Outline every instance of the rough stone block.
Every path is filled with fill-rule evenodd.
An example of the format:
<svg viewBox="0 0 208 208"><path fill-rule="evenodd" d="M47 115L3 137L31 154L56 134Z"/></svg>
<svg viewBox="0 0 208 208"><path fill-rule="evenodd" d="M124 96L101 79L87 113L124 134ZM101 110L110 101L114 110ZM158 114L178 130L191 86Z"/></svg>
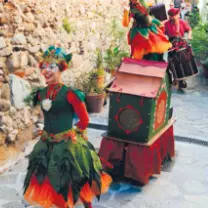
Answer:
<svg viewBox="0 0 208 208"><path fill-rule="evenodd" d="M2 37L0 37L0 49L5 48L6 47L6 43L4 38Z"/></svg>

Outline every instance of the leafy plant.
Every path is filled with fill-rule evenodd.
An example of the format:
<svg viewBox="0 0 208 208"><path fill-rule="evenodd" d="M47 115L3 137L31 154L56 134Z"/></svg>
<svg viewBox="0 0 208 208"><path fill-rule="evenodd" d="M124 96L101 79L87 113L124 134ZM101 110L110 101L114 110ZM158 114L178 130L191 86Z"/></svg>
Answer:
<svg viewBox="0 0 208 208"><path fill-rule="evenodd" d="M99 88L97 84L97 76L96 78L97 74L95 73L91 73L89 77L88 88L88 93L89 95L96 94L102 94L104 92L103 89Z"/></svg>
<svg viewBox="0 0 208 208"><path fill-rule="evenodd" d="M31 88L27 88L31 90L30 94L25 97L24 99L24 103L28 106L35 106L38 102L38 97L37 99L38 94L38 90L39 91L43 88L41 87L37 87L35 86Z"/></svg>
<svg viewBox="0 0 208 208"><path fill-rule="evenodd" d="M104 72L103 61L103 55L101 49L97 48L95 52L95 59L94 57L95 65L95 69L94 73L96 72L97 75L100 76L104 75L105 71Z"/></svg>
<svg viewBox="0 0 208 208"><path fill-rule="evenodd" d="M115 70L121 63L123 58L125 57L129 57L129 53L126 52L122 50L118 47L112 47L112 46L106 50L104 58L105 63L106 67L107 68L111 70Z"/></svg>
<svg viewBox="0 0 208 208"><path fill-rule="evenodd" d="M198 8L193 8L190 14L189 15L188 20L190 25L192 29L198 25L201 20L200 14L198 10Z"/></svg>
<svg viewBox="0 0 208 208"><path fill-rule="evenodd" d="M68 19L66 18L64 18L63 21L62 26L65 31L69 34L73 32L73 28Z"/></svg>
<svg viewBox="0 0 208 208"><path fill-rule="evenodd" d="M193 30L192 36L193 36L192 40L190 42L192 46L192 48L196 58L201 61L201 62L207 66L208 66L208 23L204 23L200 22Z"/></svg>
<svg viewBox="0 0 208 208"><path fill-rule="evenodd" d="M114 18L110 27L110 36L114 37L113 38L113 41L118 41L119 43L126 38L126 31L118 25L118 24L115 18Z"/></svg>
<svg viewBox="0 0 208 208"><path fill-rule="evenodd" d="M82 91L87 95L97 94L101 94L105 91L104 90L99 88L97 85L97 76L98 76L96 72L92 71L93 72L85 73L81 74L81 75L78 79L77 83L76 84L76 88L80 89Z"/></svg>

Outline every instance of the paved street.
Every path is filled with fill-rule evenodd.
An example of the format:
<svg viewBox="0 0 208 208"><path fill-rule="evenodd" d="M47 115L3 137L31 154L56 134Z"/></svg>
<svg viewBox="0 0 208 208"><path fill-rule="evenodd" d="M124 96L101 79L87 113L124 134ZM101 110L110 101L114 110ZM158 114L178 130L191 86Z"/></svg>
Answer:
<svg viewBox="0 0 208 208"><path fill-rule="evenodd" d="M99 204L95 199L93 208L149 208L207 208L208 200L208 151L207 147L183 142L176 142L176 156L171 164L169 168L163 169L162 175L152 177L149 184L143 187L127 183L113 183L108 193L104 194ZM174 115L178 117L175 127L175 135L196 138L208 141L208 110L207 106L208 100L208 81L199 75L188 82L189 86L187 90L183 91L173 90L172 103L174 110ZM7 172L0 176L0 208L16 208L31 207L23 201L22 194L22 185L26 170L27 164L27 159L23 158L20 162ZM100 145L102 131L89 129L89 139L94 145L98 149ZM96 123L107 124L107 107L100 115L91 115L91 122ZM28 146L27 152L30 152L33 145ZM81 208L81 206L76 207Z"/></svg>
<svg viewBox="0 0 208 208"><path fill-rule="evenodd" d="M165 170L168 172L162 172L161 175L153 177L150 181L149 184L143 187L132 185L128 183L113 183L108 193L102 196L100 203L95 200L93 208L122 208L126 207L131 208L207 208L208 200L208 152L207 147L178 142L176 142L176 158L172 164L172 168ZM25 174L27 164L27 160L23 159L8 172L0 176L0 208L19 208L30 207L23 201L22 194L22 185ZM102 132L95 130L89 130L90 141L99 149L101 139L100 135ZM81 208L81 206L77 206L76 208Z"/></svg>

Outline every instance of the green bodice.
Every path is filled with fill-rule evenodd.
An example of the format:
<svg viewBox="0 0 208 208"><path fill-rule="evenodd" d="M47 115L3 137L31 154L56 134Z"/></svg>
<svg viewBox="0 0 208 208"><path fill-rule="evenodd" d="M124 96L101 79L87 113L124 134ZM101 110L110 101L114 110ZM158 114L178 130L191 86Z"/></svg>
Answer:
<svg viewBox="0 0 208 208"><path fill-rule="evenodd" d="M72 105L68 102L67 97L67 93L69 89L69 88L64 85L63 86L59 92L56 97L52 102L52 106L50 110L49 111L45 111L42 107L42 101L46 98L47 88L43 88L40 92L41 104L40 102L41 106L44 116L44 130L50 134L57 134L68 130L72 128L72 124L74 111Z"/></svg>

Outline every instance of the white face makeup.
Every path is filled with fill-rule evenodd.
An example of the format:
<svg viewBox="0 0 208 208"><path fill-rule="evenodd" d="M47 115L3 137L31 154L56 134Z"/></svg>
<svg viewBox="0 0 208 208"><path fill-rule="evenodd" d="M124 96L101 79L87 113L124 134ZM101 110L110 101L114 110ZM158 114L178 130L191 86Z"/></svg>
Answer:
<svg viewBox="0 0 208 208"><path fill-rule="evenodd" d="M45 78L47 83L50 84L57 83L59 81L61 72L60 71L58 65L55 63L50 64L46 63L43 63L41 67L42 73Z"/></svg>
<svg viewBox="0 0 208 208"><path fill-rule="evenodd" d="M45 63L43 64L41 69L44 70L44 69L48 72L53 72L54 73L58 71L59 69L57 64L55 63L49 64Z"/></svg>

